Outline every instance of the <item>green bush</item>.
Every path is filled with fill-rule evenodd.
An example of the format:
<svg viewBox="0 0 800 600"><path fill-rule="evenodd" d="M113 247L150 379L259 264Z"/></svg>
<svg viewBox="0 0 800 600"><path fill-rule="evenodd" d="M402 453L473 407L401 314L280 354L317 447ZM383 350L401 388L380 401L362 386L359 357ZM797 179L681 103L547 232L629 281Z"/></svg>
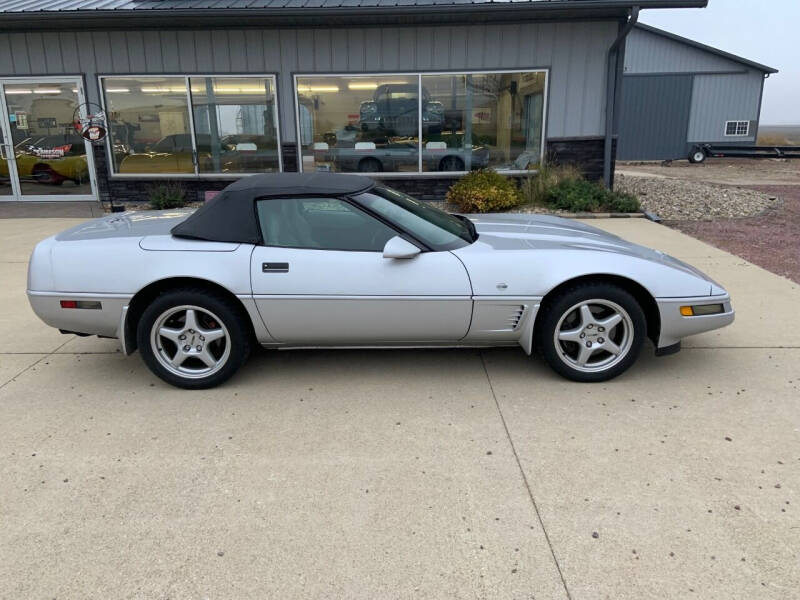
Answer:
<svg viewBox="0 0 800 600"><path fill-rule="evenodd" d="M582 179L581 171L576 167L571 165L553 165L546 162L537 168L535 175L528 176L524 180L521 187L524 199L524 203L536 206L547 206L550 190L564 180L575 180Z"/></svg>
<svg viewBox="0 0 800 600"><path fill-rule="evenodd" d="M148 198L149 204L152 209L159 210L179 208L185 207L187 203L184 190L180 184L176 182L168 182L152 186L148 191Z"/></svg>
<svg viewBox="0 0 800 600"><path fill-rule="evenodd" d="M548 191L546 203L550 207L571 212L635 212L641 207L636 197L626 193L609 191L600 184L582 179L566 179L559 182Z"/></svg>
<svg viewBox="0 0 800 600"><path fill-rule="evenodd" d="M464 212L476 212L480 213L506 210L519 206L522 202L522 196L515 181L491 170L477 170L468 174L455 183L447 192L446 199Z"/></svg>
<svg viewBox="0 0 800 600"><path fill-rule="evenodd" d="M618 192L609 192L608 212L618 212L623 213L638 212L641 208L640 203L636 197L630 193Z"/></svg>

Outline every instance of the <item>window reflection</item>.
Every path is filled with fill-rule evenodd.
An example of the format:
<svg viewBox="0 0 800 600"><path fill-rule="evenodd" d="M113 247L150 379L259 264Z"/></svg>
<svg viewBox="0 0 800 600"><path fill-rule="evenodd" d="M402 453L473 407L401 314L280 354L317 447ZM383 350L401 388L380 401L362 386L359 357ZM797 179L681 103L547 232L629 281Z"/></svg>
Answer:
<svg viewBox="0 0 800 600"><path fill-rule="evenodd" d="M273 86L270 78L195 78L190 78L194 121L198 155L198 170L202 173L223 173L267 172L279 170L277 126L276 122Z"/></svg>
<svg viewBox="0 0 800 600"><path fill-rule="evenodd" d="M418 172L421 161L423 172L459 172L489 167L499 170L523 170L537 167L541 159L546 74L541 72L471 74L308 77L298 77L296 82L303 171Z"/></svg>
<svg viewBox="0 0 800 600"><path fill-rule="evenodd" d="M105 96L114 169L119 173L165 174L194 173L185 77L147 78L103 78L103 89Z"/></svg>
<svg viewBox="0 0 800 600"><path fill-rule="evenodd" d="M429 93L432 102L438 103L443 116L441 127L423 127L423 171L465 171L489 167L500 170L521 170L536 167L541 155L545 73L534 73L493 73L422 76L423 93Z"/></svg>
<svg viewBox="0 0 800 600"><path fill-rule="evenodd" d="M26 196L69 195L87 195L92 193L86 151L86 143L76 131L74 121L79 104L77 84L47 81L36 83L8 83L4 85L4 98L8 112L8 126L11 138L6 147L12 146L21 193ZM0 195L11 193L9 160L0 160Z"/></svg>
<svg viewBox="0 0 800 600"><path fill-rule="evenodd" d="M109 77L102 80L110 128L110 141L115 172L123 174L241 173L279 171L279 154L273 77L189 77L195 135L193 139L190 121L188 90L186 77Z"/></svg>
<svg viewBox="0 0 800 600"><path fill-rule="evenodd" d="M386 77L367 76L333 77L297 77L297 89L303 171L394 172L418 172L418 128L419 118L418 77L395 75Z"/></svg>

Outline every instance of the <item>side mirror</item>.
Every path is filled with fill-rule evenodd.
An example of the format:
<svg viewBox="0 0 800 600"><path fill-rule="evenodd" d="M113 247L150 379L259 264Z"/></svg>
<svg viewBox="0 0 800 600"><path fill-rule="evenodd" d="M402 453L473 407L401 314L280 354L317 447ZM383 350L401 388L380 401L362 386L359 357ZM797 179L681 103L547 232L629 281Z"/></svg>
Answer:
<svg viewBox="0 0 800 600"><path fill-rule="evenodd" d="M395 236L388 240L384 248L383 253L383 258L404 259L413 258L418 255L421 251L418 247L412 244L399 236Z"/></svg>

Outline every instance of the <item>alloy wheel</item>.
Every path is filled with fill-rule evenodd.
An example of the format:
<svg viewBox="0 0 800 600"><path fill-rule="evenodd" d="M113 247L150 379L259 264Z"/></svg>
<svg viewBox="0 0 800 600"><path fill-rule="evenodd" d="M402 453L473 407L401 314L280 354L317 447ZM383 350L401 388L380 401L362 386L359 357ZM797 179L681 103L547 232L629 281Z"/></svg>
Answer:
<svg viewBox="0 0 800 600"><path fill-rule="evenodd" d="M231 349L230 335L226 326L214 313L202 307L191 305L184 305L170 308L162 313L155 321L151 330L150 341L153 354L162 366L176 375L186 378L205 378L217 372L224 367L230 355Z"/></svg>
<svg viewBox="0 0 800 600"><path fill-rule="evenodd" d="M600 372L608 370L622 361L630 351L634 337L633 322L627 311L619 305L611 301L603 299L591 299L574 304L560 318L554 332L554 342L559 358L571 368L584 372Z"/></svg>

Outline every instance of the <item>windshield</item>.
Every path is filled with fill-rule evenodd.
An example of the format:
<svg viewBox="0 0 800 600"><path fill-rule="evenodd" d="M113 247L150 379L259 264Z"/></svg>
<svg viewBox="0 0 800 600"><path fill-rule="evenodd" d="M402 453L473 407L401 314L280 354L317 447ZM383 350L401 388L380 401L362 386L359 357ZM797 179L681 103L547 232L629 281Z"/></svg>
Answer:
<svg viewBox="0 0 800 600"><path fill-rule="evenodd" d="M468 245L477 239L474 227L468 219L452 215L431 205L389 188L377 187L367 192L359 195L354 198L358 203L404 230L432 249L437 251L457 249Z"/></svg>

